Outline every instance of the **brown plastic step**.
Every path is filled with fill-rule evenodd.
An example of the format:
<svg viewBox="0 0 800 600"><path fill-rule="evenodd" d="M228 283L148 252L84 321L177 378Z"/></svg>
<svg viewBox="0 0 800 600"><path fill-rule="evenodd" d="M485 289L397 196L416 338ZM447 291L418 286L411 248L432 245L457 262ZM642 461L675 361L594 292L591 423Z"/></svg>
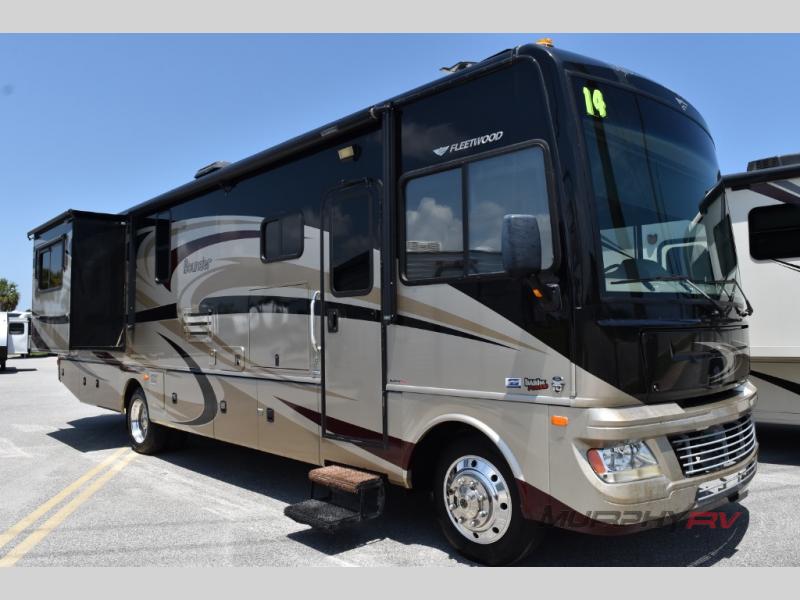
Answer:
<svg viewBox="0 0 800 600"><path fill-rule="evenodd" d="M381 479L378 475L338 465L331 465L314 469L309 472L309 480L314 484L351 494L357 494L362 491L382 485Z"/></svg>

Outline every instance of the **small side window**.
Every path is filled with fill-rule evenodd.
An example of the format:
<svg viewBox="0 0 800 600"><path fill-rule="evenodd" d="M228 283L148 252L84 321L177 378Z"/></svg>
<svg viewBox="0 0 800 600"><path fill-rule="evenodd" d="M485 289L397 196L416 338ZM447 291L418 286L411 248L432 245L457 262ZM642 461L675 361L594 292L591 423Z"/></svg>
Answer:
<svg viewBox="0 0 800 600"><path fill-rule="evenodd" d="M786 204L753 208L748 215L748 223L750 252L751 258L758 260L800 258L800 207Z"/></svg>
<svg viewBox="0 0 800 600"><path fill-rule="evenodd" d="M25 333L25 327L24 323L18 322L10 322L8 326L8 333L11 335L20 335Z"/></svg>
<svg viewBox="0 0 800 600"><path fill-rule="evenodd" d="M171 254L171 220L169 212L162 212L157 215L155 229L156 240L155 269L155 279L157 283L168 283L172 275Z"/></svg>
<svg viewBox="0 0 800 600"><path fill-rule="evenodd" d="M274 262L297 258L302 255L304 247L304 222L302 213L294 213L275 218L266 220L262 223L261 232L261 257L263 262Z"/></svg>
<svg viewBox="0 0 800 600"><path fill-rule="evenodd" d="M37 286L39 291L45 291L60 288L63 282L64 260L64 254L65 246L63 238L57 242L42 248L37 251Z"/></svg>

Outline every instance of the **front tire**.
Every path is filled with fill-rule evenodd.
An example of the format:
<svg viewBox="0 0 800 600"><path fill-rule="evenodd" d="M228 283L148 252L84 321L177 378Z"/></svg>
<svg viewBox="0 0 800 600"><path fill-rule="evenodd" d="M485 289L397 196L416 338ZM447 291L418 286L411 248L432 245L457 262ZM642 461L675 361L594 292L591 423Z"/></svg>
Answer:
<svg viewBox="0 0 800 600"><path fill-rule="evenodd" d="M469 559L488 565L506 565L519 561L542 539L544 532L542 526L523 518L519 494L515 480L506 462L495 446L480 436L470 436L455 440L445 448L439 458L434 475L434 499L438 520L445 536L456 550Z"/></svg>
<svg viewBox="0 0 800 600"><path fill-rule="evenodd" d="M168 436L168 432L165 428L150 421L148 405L143 391L139 389L133 392L126 414L127 426L131 446L134 451L143 454L155 454L164 449Z"/></svg>

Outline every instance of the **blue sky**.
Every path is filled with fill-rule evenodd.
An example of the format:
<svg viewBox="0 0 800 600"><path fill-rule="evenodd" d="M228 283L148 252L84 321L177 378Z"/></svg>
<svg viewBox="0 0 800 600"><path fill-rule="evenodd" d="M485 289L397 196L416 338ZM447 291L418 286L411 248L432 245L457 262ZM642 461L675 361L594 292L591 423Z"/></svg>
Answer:
<svg viewBox="0 0 800 600"><path fill-rule="evenodd" d="M800 55L800 35L658 35L525 33L521 34L364 35L0 35L0 275L18 283L22 293L21 309L31 306L31 247L25 232L68 208L115 213L188 181L199 167L219 159L234 161L364 107L441 76L437 68L462 60L480 60L498 51L550 35L558 46L637 71L679 92L703 113L716 140L722 173L742 171L751 159L800 151L800 82L793 59Z"/></svg>

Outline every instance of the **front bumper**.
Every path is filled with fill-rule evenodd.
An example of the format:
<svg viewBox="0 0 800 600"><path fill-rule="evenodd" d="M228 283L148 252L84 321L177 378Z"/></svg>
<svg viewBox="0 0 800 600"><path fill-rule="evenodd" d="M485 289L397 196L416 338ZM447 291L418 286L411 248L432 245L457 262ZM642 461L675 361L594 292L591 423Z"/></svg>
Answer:
<svg viewBox="0 0 800 600"><path fill-rule="evenodd" d="M730 501L742 498L756 471L758 444L754 443L752 449L734 464L699 475L688 476L684 474L668 437L675 434L701 431L715 425L729 423L751 412L756 398L755 388L750 384L744 384L724 400L691 408L682 408L675 404L639 406L615 409L600 408L580 409L551 408L552 414L569 416L569 425L564 428L551 428L550 451L551 496L558 502L592 521L625 529L640 530L642 525L674 522L694 511L707 511ZM628 440L644 440L658 461L661 473L646 479L622 483L606 483L596 476L586 459L586 453L591 448L611 445Z"/></svg>

